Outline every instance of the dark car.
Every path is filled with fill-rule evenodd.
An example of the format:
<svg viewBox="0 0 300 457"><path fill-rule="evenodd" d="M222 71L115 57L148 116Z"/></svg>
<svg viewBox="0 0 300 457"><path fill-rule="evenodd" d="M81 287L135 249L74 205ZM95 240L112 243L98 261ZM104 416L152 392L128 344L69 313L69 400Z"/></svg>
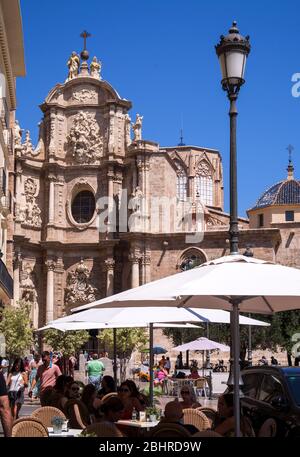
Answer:
<svg viewBox="0 0 300 457"><path fill-rule="evenodd" d="M265 424L272 424L275 436L282 437L300 437L300 368L296 367L261 366L244 369L241 373L244 384L242 390L244 395L241 399L241 414L249 418L257 437L264 423Z"/></svg>

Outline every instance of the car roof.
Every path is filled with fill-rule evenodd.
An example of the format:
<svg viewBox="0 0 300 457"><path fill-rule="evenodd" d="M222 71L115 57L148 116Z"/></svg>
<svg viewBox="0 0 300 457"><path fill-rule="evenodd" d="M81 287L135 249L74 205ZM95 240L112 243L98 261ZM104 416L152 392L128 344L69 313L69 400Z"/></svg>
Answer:
<svg viewBox="0 0 300 457"><path fill-rule="evenodd" d="M252 370L265 372L268 371L279 372L286 376L291 375L300 375L300 367L282 366L270 366L266 365L268 366L256 366L248 367L243 370L242 369L242 374L244 373L254 371Z"/></svg>

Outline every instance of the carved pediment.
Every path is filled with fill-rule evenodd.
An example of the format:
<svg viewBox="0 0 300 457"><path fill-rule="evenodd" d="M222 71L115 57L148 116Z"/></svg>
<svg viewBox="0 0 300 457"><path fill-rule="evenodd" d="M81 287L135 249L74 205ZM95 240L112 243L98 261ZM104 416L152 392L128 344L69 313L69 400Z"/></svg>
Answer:
<svg viewBox="0 0 300 457"><path fill-rule="evenodd" d="M82 259L80 263L75 269L68 273L66 286L65 291L65 306L74 306L83 304L95 301L95 293L97 289L90 284L90 272Z"/></svg>

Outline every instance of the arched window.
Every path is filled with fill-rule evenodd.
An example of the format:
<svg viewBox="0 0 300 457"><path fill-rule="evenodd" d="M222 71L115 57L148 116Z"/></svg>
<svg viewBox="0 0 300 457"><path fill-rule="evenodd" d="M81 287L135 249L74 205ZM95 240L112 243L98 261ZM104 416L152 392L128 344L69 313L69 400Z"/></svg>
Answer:
<svg viewBox="0 0 300 457"><path fill-rule="evenodd" d="M185 171L181 164L177 162L176 164L177 168L177 197L179 201L185 201L187 197L187 176Z"/></svg>
<svg viewBox="0 0 300 457"><path fill-rule="evenodd" d="M179 266L182 271L185 271L193 268L199 265L200 265L206 261L205 257L203 253L197 249L189 249L188 251L184 252L180 260L180 264Z"/></svg>
<svg viewBox="0 0 300 457"><path fill-rule="evenodd" d="M85 223L89 222L92 218L94 214L95 210L95 197L91 191L84 190L78 193L73 200L71 208L73 219L78 223Z"/></svg>
<svg viewBox="0 0 300 457"><path fill-rule="evenodd" d="M206 161L202 161L199 165L196 172L194 187L195 195L195 199L200 199L202 203L209 206L213 206L213 182L211 173L211 169L209 165Z"/></svg>

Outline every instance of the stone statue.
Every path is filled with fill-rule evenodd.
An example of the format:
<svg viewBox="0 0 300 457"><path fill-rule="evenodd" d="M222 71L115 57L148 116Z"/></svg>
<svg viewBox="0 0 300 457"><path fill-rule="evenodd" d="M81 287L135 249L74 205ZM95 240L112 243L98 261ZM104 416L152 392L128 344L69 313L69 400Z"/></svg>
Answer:
<svg viewBox="0 0 300 457"><path fill-rule="evenodd" d="M142 139L142 133L141 128L142 130L142 124L143 116L141 116L138 114L137 113L135 123L132 124L134 134L134 138L133 141L138 141Z"/></svg>
<svg viewBox="0 0 300 457"><path fill-rule="evenodd" d="M131 143L131 119L127 112L127 114L125 116L125 134L126 144L128 147Z"/></svg>
<svg viewBox="0 0 300 457"><path fill-rule="evenodd" d="M144 195L139 186L136 186L136 187L133 193L132 194L131 204L131 208L134 213L139 213L140 215L142 208L142 204Z"/></svg>
<svg viewBox="0 0 300 457"><path fill-rule="evenodd" d="M14 134L14 141L15 149L17 150L21 150L22 148L22 143L21 145L22 139L23 129L21 129L18 121L16 120L15 119Z"/></svg>
<svg viewBox="0 0 300 457"><path fill-rule="evenodd" d="M21 273L20 287L22 290L21 299L27 302L27 303L31 303L31 318L34 328L38 328L38 302L36 286L35 285L36 277L31 266L32 265L27 264Z"/></svg>
<svg viewBox="0 0 300 457"><path fill-rule="evenodd" d="M69 69L68 77L66 81L68 81L75 78L78 74L79 73L80 59L78 54L74 51L73 51L67 63L67 65Z"/></svg>
<svg viewBox="0 0 300 457"><path fill-rule="evenodd" d="M101 61L98 61L96 56L94 56L90 65L90 74L93 78L94 77L98 79L101 79L101 75L100 75L102 64L101 66Z"/></svg>
<svg viewBox="0 0 300 457"><path fill-rule="evenodd" d="M36 202L36 197L37 185L32 178L28 178L25 182L24 186L24 190L26 202L25 206L20 208L20 213L19 215L20 221L34 227L40 227L42 222L41 215L41 211Z"/></svg>

